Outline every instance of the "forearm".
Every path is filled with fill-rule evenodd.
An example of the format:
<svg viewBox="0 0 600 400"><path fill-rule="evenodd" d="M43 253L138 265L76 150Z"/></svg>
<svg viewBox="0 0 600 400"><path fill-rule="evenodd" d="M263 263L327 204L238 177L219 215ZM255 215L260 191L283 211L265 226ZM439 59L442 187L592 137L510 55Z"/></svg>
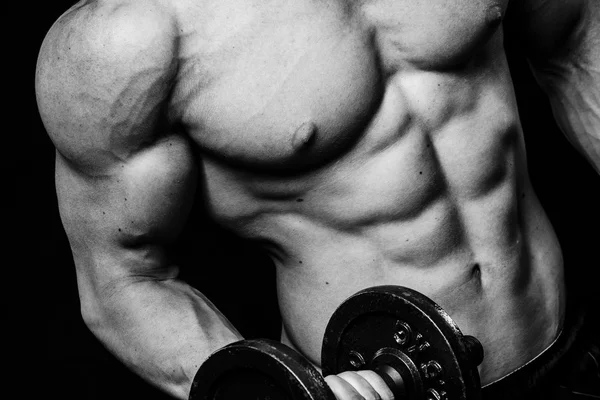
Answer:
<svg viewBox="0 0 600 400"><path fill-rule="evenodd" d="M569 140L582 155L588 160L598 173L600 172L600 2L586 2L581 11L579 21L562 49L555 56L542 60L531 59L531 63L538 81L549 97L556 121Z"/></svg>
<svg viewBox="0 0 600 400"><path fill-rule="evenodd" d="M119 280L105 287L95 302L94 312L88 312L85 316L86 323L98 339L118 358L133 371L149 382L179 399L186 399L195 373L203 361L215 350L242 337L213 304L195 289L176 279L154 280L135 278Z"/></svg>

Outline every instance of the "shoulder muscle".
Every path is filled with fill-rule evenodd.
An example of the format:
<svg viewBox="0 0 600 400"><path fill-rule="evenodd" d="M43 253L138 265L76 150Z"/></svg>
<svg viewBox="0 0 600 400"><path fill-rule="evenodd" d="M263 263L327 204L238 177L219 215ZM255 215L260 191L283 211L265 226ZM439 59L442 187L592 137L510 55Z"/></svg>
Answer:
<svg viewBox="0 0 600 400"><path fill-rule="evenodd" d="M92 171L99 171L110 166L116 160L123 160L157 136L159 116L176 72L177 30L176 23L168 12L152 1L105 0L80 3L64 14L49 31L40 50L36 73L36 92L39 110L46 129L57 149L62 155L80 167Z"/></svg>

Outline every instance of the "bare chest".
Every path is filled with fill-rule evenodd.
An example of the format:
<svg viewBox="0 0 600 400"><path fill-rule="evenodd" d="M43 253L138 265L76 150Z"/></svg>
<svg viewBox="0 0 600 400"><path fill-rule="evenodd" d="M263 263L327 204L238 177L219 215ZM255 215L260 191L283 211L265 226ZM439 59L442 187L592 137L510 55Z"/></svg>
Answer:
<svg viewBox="0 0 600 400"><path fill-rule="evenodd" d="M172 110L205 154L248 169L285 170L310 169L335 159L359 142L367 126L380 107L389 77L411 70L437 71L459 68L483 47L499 25L509 0L380 0L360 2L328 1L270 1L228 0L183 8L181 20L180 71L172 102ZM399 103L398 113L405 112Z"/></svg>

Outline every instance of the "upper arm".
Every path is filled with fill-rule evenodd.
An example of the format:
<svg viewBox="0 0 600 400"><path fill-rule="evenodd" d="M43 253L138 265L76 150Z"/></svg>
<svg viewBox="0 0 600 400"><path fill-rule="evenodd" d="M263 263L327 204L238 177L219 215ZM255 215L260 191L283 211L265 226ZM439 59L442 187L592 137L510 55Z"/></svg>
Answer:
<svg viewBox="0 0 600 400"><path fill-rule="evenodd" d="M79 5L63 15L49 31L40 51L36 74L36 90L39 111L47 131L57 150L56 169L56 185L61 217L71 245L81 284L86 288L93 282L106 281L125 275L160 275L168 271L164 255L164 247L175 238L189 209L194 189L194 161L186 138L171 131L165 117L169 94L176 71L176 26L168 14L149 1L97 1Z"/></svg>
<svg viewBox="0 0 600 400"><path fill-rule="evenodd" d="M507 39L520 48L528 60L535 78L548 97L556 122L568 139L596 170L600 172L600 7L599 0L513 0L512 7L509 11L510 15L507 19Z"/></svg>
<svg viewBox="0 0 600 400"><path fill-rule="evenodd" d="M514 34L513 39L517 41L530 59L542 59L551 57L562 52L567 48L582 20L583 9L587 0L512 0L509 11L510 17L507 22L509 24L508 30Z"/></svg>
<svg viewBox="0 0 600 400"><path fill-rule="evenodd" d="M530 62L538 78L544 78L543 74L555 77L561 73L569 73L568 69L580 68L580 67L592 69L596 74L600 58L600 0L512 0L506 21L506 28L508 40L523 52Z"/></svg>

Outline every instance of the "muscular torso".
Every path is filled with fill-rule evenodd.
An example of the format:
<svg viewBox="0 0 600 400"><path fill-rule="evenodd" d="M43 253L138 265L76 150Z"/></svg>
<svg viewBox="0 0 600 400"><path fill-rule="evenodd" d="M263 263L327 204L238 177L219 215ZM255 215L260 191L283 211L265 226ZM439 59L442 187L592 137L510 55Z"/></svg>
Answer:
<svg viewBox="0 0 600 400"><path fill-rule="evenodd" d="M509 1L478 0L394 1L213 1L173 0L180 30L179 71L169 106L169 116L201 150L200 196L213 218L239 235L262 242L277 266L278 292L284 325L283 339L318 364L322 337L329 316L346 297L365 287L383 284L405 285L426 294L447 310L464 332L480 338L487 356L480 369L484 385L506 374L544 350L560 327L562 298L562 258L553 231L528 181L523 140L510 76L503 49L501 19Z"/></svg>

